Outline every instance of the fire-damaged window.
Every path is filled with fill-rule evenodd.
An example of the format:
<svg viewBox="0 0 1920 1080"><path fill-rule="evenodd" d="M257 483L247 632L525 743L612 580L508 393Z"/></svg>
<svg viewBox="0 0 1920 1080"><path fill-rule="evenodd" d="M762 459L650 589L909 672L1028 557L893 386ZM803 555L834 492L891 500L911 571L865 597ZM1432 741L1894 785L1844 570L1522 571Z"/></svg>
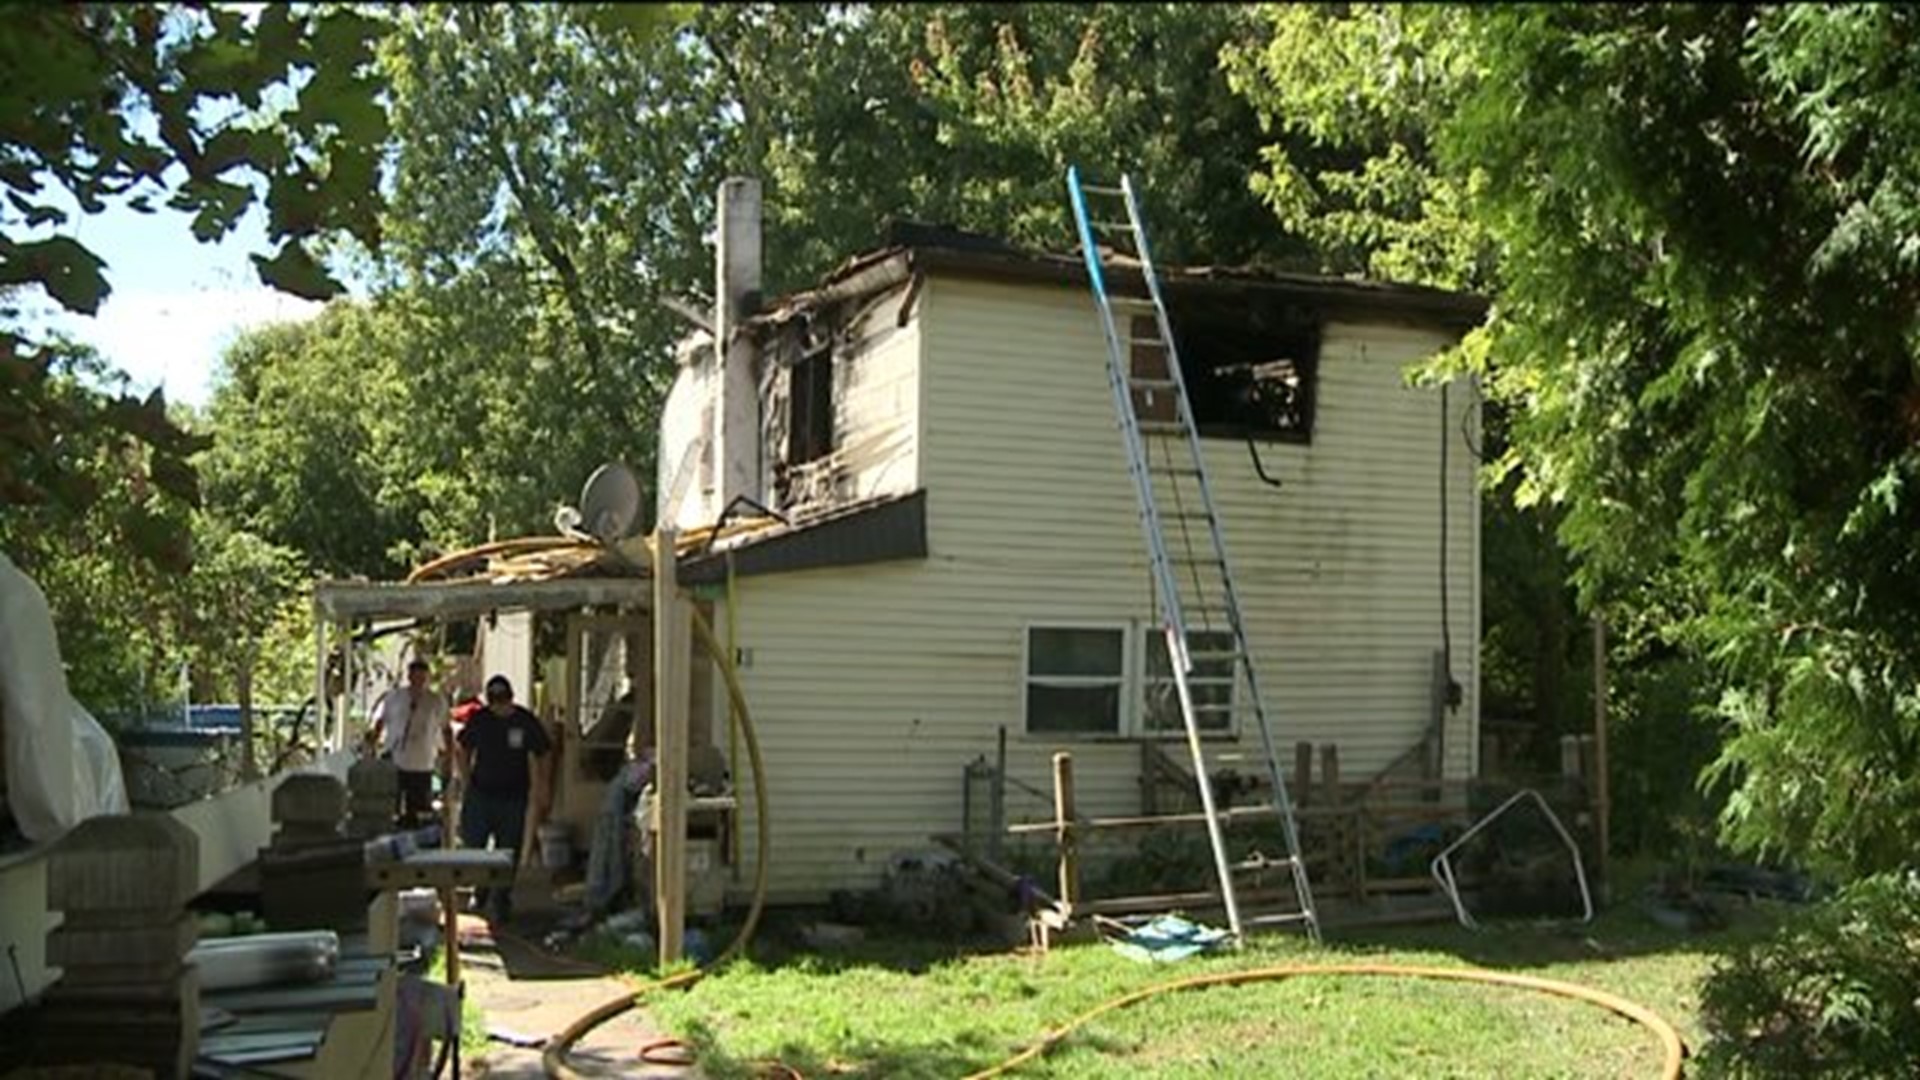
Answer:
<svg viewBox="0 0 1920 1080"><path fill-rule="evenodd" d="M1197 426L1203 437L1305 442L1311 439L1317 386L1320 334L1318 317L1296 305L1238 293L1221 296L1210 293L1204 296L1176 296L1169 298L1170 315L1178 345L1182 369Z"/></svg>
<svg viewBox="0 0 1920 1080"><path fill-rule="evenodd" d="M792 367L790 375L790 413L787 461L789 465L799 465L824 457L834 449L833 352L830 342L822 342L809 349Z"/></svg>

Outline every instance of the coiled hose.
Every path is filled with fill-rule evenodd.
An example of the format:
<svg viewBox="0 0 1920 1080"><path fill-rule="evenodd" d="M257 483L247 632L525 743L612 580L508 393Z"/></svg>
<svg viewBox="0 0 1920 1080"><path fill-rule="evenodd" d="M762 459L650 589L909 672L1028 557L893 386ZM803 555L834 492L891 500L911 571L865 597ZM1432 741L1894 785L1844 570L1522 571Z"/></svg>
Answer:
<svg viewBox="0 0 1920 1080"><path fill-rule="evenodd" d="M1503 986L1584 1001L1638 1023L1655 1035L1663 1051L1662 1080L1680 1080L1686 1049L1675 1028L1655 1012L1626 998L1586 986L1532 976L1494 971L1359 963L1323 965L1286 965L1197 976L1157 984L1108 1000L1086 1010L1005 1061L970 1075L966 1080L994 1080L1044 1056L1084 1026L1107 1014L1168 993L1307 976L1360 976L1414 978ZM636 1007L639 998L651 992L688 986L738 956L750 941L764 910L767 891L770 845L764 763L743 690L731 659L707 620L695 609L690 610L695 637L718 665L728 691L731 721L747 749L755 794L757 845L754 889L748 915L732 942L708 965L647 983L580 1015L546 1045L542 1055L543 1070L553 1080L585 1080L565 1060L570 1049L591 1030Z"/></svg>
<svg viewBox="0 0 1920 1080"><path fill-rule="evenodd" d="M1661 1080L1680 1080L1686 1048L1675 1029L1655 1012L1628 999L1586 986L1531 976L1467 968L1461 969L1358 963L1322 965L1300 964L1209 974L1161 983L1099 1003L1050 1032L1033 1045L993 1067L971 1074L965 1080L993 1080L1039 1059L1080 1028L1103 1015L1167 993L1315 975L1376 976L1441 980L1504 986L1550 994L1587 1002L1635 1021L1652 1032L1660 1042L1664 1056Z"/></svg>
<svg viewBox="0 0 1920 1080"><path fill-rule="evenodd" d="M705 968L696 968L642 985L579 1016L546 1044L541 1063L548 1077L558 1080L583 1080L565 1061L569 1050L591 1030L635 1007L640 997L651 992L691 985L712 969L721 967L743 951L757 927L765 906L770 852L768 810L763 759L736 669L707 620L695 609L690 609L695 637L715 660L724 678L730 702L730 715L746 747L753 778L756 819L756 860L754 890L747 917L731 943Z"/></svg>

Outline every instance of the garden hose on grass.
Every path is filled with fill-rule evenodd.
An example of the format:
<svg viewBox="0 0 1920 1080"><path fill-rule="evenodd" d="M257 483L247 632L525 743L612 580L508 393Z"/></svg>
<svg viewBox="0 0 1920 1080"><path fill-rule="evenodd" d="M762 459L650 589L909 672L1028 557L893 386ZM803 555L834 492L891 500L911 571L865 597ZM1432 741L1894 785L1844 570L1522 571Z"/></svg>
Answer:
<svg viewBox="0 0 1920 1080"><path fill-rule="evenodd" d="M732 942L706 967L693 969L651 982L594 1008L576 1018L545 1046L541 1063L548 1077L558 1080L580 1080L580 1075L565 1062L570 1048L594 1028L635 1007L640 996L659 990L688 986L702 977L707 971L724 965L743 951L753 935L764 909L767 891L770 848L767 799L763 759L735 666L707 620L695 609L690 609L695 637L712 656L724 679L730 701L730 714L746 748L753 778L756 818L756 860L754 890L747 917Z"/></svg>
<svg viewBox="0 0 1920 1080"><path fill-rule="evenodd" d="M971 1075L966 1080L993 1080L1038 1060L1083 1027L1104 1015L1167 993L1310 976L1362 976L1412 978L1502 986L1558 996L1595 1005L1642 1025L1657 1038L1663 1051L1662 1080L1680 1080L1686 1049L1675 1028L1655 1012L1626 998L1586 986L1532 976L1468 968L1421 967L1363 964L1296 964L1200 975L1158 984L1104 1001L1043 1036L1038 1042L996 1065ZM566 1062L567 1053L586 1033L635 1007L640 997L654 991L686 987L739 955L753 937L766 902L770 846L764 764L743 691L732 659L705 618L695 608L690 611L696 638L716 661L728 691L731 720L747 749L755 793L757 846L754 890L747 918L731 943L708 965L656 980L583 1013L548 1042L541 1057L546 1076L558 1080L583 1080ZM658 1040L647 1049L665 1049L678 1041Z"/></svg>
<svg viewBox="0 0 1920 1080"><path fill-rule="evenodd" d="M1203 975L1158 984L1102 1002L1045 1035L1040 1041L995 1066L970 1075L966 1080L988 1080L1006 1075L1042 1057L1083 1026L1104 1015L1160 995L1179 991L1317 975L1374 976L1444 980L1510 987L1571 998L1604 1008L1643 1025L1658 1038L1664 1053L1661 1080L1679 1080L1686 1049L1674 1027L1652 1010L1619 996L1585 986L1531 976L1467 968L1460 969L1372 964L1296 964Z"/></svg>

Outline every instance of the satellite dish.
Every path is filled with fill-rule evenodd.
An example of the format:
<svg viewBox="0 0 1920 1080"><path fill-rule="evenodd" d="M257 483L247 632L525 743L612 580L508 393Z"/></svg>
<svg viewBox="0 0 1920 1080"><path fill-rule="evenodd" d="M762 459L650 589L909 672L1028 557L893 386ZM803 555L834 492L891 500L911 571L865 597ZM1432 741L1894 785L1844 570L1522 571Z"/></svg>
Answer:
<svg viewBox="0 0 1920 1080"><path fill-rule="evenodd" d="M611 462L598 467L587 481L581 494L580 515L585 530L604 543L611 543L625 536L637 517L641 502L640 486L633 472L621 463Z"/></svg>

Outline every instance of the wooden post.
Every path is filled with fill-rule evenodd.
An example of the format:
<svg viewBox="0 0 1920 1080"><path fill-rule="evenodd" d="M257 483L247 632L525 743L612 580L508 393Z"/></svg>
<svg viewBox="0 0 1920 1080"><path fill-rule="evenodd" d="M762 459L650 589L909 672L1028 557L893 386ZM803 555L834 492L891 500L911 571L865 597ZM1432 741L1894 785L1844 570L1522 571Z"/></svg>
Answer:
<svg viewBox="0 0 1920 1080"><path fill-rule="evenodd" d="M1597 613L1592 619L1592 637L1594 681L1593 723L1594 733L1594 801L1596 820L1598 874L1602 902L1609 898L1610 799L1608 763L1607 720L1608 673L1605 626Z"/></svg>
<svg viewBox="0 0 1920 1080"><path fill-rule="evenodd" d="M1305 807L1309 802L1312 778L1313 750L1312 742L1301 741L1296 744L1295 753L1294 788L1291 794L1296 807Z"/></svg>
<svg viewBox="0 0 1920 1080"><path fill-rule="evenodd" d="M996 863L1001 859L1005 834L1006 818L1007 727L1002 724L998 730L996 757L990 793L990 814L987 850L989 858Z"/></svg>
<svg viewBox="0 0 1920 1080"><path fill-rule="evenodd" d="M462 977L459 944L459 906L457 890L453 886L440 889L440 902L442 906L446 940L445 945L445 967L444 976L446 984L458 991L462 988Z"/></svg>
<svg viewBox="0 0 1920 1080"><path fill-rule="evenodd" d="M1057 838L1059 850L1059 884L1061 905L1070 913L1080 899L1080 879L1077 852L1077 837L1074 826L1075 802L1072 756L1068 751L1055 752L1052 760L1053 768Z"/></svg>
<svg viewBox="0 0 1920 1080"><path fill-rule="evenodd" d="M316 600L313 605L315 624L315 732L322 746L336 750L343 749L344 738L339 730L327 679L328 663L330 656L328 645L328 620Z"/></svg>
<svg viewBox="0 0 1920 1080"><path fill-rule="evenodd" d="M1321 788L1330 813L1327 819L1330 877L1344 885L1352 881L1345 864L1350 856L1350 846L1346 819L1343 815L1344 801L1340 778L1338 747L1336 743L1327 743L1320 746L1321 768Z"/></svg>
<svg viewBox="0 0 1920 1080"><path fill-rule="evenodd" d="M655 833L655 896L659 925L659 952L661 966L677 963L683 956L686 894L686 816L689 689L691 670L689 605L677 585L676 531L669 528L656 530L654 567L656 768L654 829Z"/></svg>

